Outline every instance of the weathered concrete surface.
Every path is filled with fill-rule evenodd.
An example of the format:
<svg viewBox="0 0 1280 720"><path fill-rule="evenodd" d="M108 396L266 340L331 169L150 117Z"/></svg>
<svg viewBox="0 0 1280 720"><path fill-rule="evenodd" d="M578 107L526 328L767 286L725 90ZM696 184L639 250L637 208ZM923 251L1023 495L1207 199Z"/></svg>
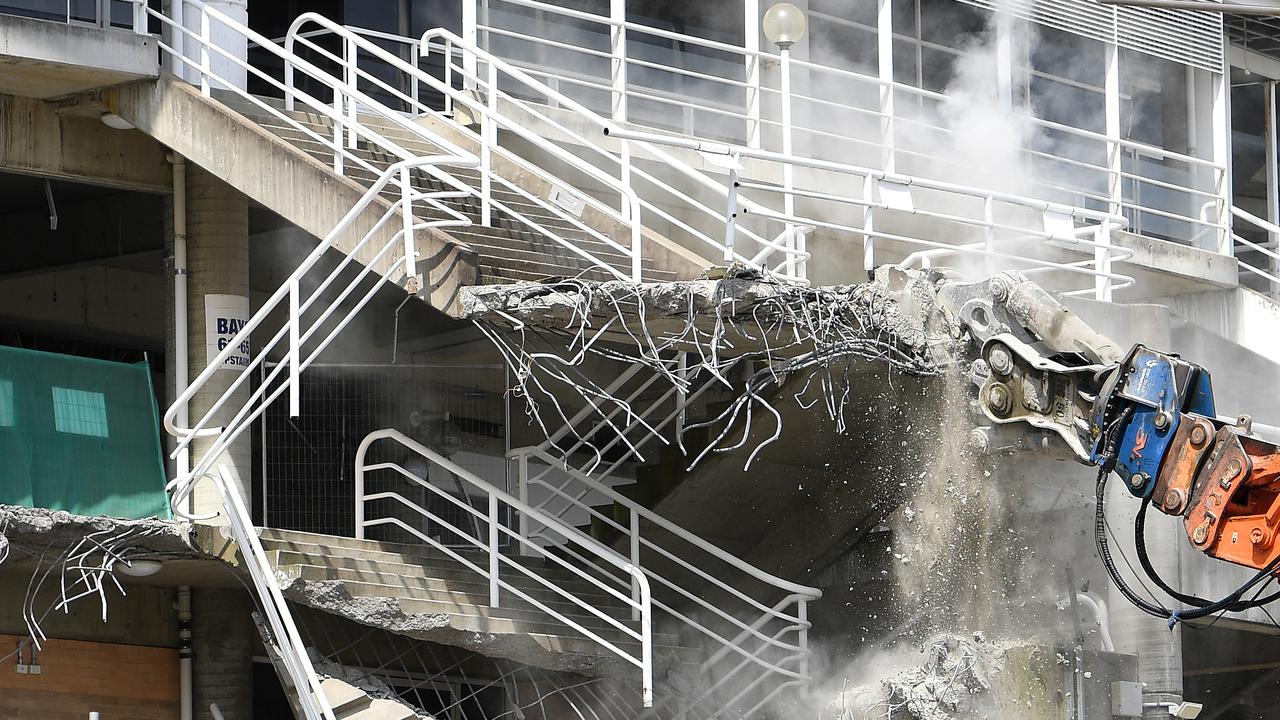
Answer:
<svg viewBox="0 0 1280 720"><path fill-rule="evenodd" d="M734 265L721 279L706 279L671 283L577 282L470 287L462 293L462 317L510 327L510 317L524 324L558 333L574 333L585 320L592 334L616 320L602 335L603 340L634 346L636 337L650 336L660 339L683 336L691 322L705 339L724 333L716 349L724 358L767 351L778 357L793 356L813 349L809 338L793 333L794 323L778 311L784 305L800 314L845 313L850 321L861 325L864 337L880 334L916 351L926 352L945 341L947 332L934 305L933 278L927 273L884 272L879 282L808 289L761 278L758 273ZM782 320L782 332L774 332L771 322ZM767 338L760 324L770 328Z"/></svg>
<svg viewBox="0 0 1280 720"><path fill-rule="evenodd" d="M554 169L559 177L574 178L574 186L568 189L588 200L581 218L585 223L607 235L623 246L630 246L630 227L616 221L596 205L603 203L618 203L618 192L572 169L559 160L520 139L504 136L503 143L519 147L522 157L504 149L494 154L493 171L534 195L548 198L553 186L544 173L530 167L527 157L535 159L540 167ZM646 217L642 210L642 255L653 259L658 269L674 271L681 280L693 279L713 263L693 249L687 248L652 229L663 222L651 214ZM580 143L574 136L561 130L529 110L524 103L501 97L498 111L520 125L534 130L538 136L568 147ZM449 122L437 117L426 115L416 120L432 131L468 150L479 153L479 143L474 134L463 129L459 123ZM582 127L578 133L603 145L614 145L618 142L605 136L598 129ZM570 118L563 118L568 126L584 124L578 115L569 113ZM539 107L540 112L557 111ZM459 112L466 112L462 106L458 105Z"/></svg>
<svg viewBox="0 0 1280 720"><path fill-rule="evenodd" d="M0 170L163 193L170 193L172 186L170 169L165 157L165 147L138 131L110 129L102 123L95 112L84 113L84 104L76 105L76 112L61 112L59 105L33 98L0 93ZM13 19L0 15L0 23Z"/></svg>
<svg viewBox="0 0 1280 720"><path fill-rule="evenodd" d="M116 28L101 29L0 14L0 93L47 99L61 97L159 75L157 39Z"/></svg>
<svg viewBox="0 0 1280 720"><path fill-rule="evenodd" d="M365 194L365 189L350 179L338 175L325 165L221 104L201 96L197 89L166 75L155 82L134 83L105 91L103 102L142 131L315 237L324 238ZM476 281L476 256L470 248L436 229L417 233L419 273L425 275L430 305L447 312L455 306L460 288ZM354 251L359 239L372 230L391 204L379 196L336 242L337 247L367 265L374 262L374 256L401 226L396 222L386 222L360 251ZM397 246L372 267L380 275L403 254ZM391 281L403 284L406 279L398 269Z"/></svg>

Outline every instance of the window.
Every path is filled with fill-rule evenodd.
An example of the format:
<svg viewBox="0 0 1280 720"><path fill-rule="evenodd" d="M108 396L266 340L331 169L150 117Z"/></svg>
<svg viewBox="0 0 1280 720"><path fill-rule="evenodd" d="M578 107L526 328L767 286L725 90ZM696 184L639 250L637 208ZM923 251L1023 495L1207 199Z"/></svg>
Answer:
<svg viewBox="0 0 1280 720"><path fill-rule="evenodd" d="M52 388L55 423L55 427L58 432L104 438L109 436L104 394L95 392L55 387Z"/></svg>
<svg viewBox="0 0 1280 720"><path fill-rule="evenodd" d="M0 379L0 427L13 427L15 423L14 400L13 383L8 380Z"/></svg>

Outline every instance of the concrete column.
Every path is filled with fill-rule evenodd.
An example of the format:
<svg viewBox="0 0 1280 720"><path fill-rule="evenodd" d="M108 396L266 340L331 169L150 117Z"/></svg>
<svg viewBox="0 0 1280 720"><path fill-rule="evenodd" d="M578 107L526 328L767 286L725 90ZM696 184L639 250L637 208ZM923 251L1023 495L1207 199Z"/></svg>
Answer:
<svg viewBox="0 0 1280 720"><path fill-rule="evenodd" d="M252 688L254 635L255 631L251 617L252 605L248 596L242 590L206 588L192 590L192 625L194 720L213 720L208 705L216 703L226 720L251 720L253 715L253 692Z"/></svg>
<svg viewBox="0 0 1280 720"><path fill-rule="evenodd" d="M189 163L187 174L187 226L189 377L194 381L218 352L209 353L208 330L211 321L206 315L206 305L216 306L214 296L249 297L248 202L246 197L201 168ZM230 470L246 507L250 507L251 457L250 437L247 432L212 466L226 465ZM225 368L216 373L190 401L189 416L193 426L215 404L239 375L239 369ZM222 502L212 481L200 481L192 497L194 513L221 512ZM248 400L250 385L246 382L226 404L209 426L220 426L229 421ZM201 461L213 439L197 439L192 454L192 466ZM236 313L216 313L225 317ZM240 319L248 319L245 311Z"/></svg>
<svg viewBox="0 0 1280 720"><path fill-rule="evenodd" d="M234 87L244 90L247 86L247 70L217 50L209 50L203 55L199 39L207 31L210 43L224 50L230 55L241 60L247 60L248 42L242 31L231 27L220 17L212 14L206 21L200 8L189 5L183 5L182 23L194 34L194 38L184 36L183 52L197 67L202 64L203 58L207 55L210 71L224 81L209 80L212 87ZM248 26L247 0L205 0L206 6L244 27ZM191 82L199 82L199 72L190 68L185 76Z"/></svg>

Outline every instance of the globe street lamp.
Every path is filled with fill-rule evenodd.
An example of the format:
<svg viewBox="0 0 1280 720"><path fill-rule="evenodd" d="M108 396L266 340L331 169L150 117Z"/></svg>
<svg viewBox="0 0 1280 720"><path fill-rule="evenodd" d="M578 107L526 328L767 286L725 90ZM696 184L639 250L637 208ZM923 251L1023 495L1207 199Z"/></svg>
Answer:
<svg viewBox="0 0 1280 720"><path fill-rule="evenodd" d="M762 28L767 39L778 47L780 56L781 90L781 113L782 153L788 157L792 155L792 129L791 106L790 47L802 38L806 30L807 24L804 13L792 3L783 2L771 6L763 15ZM789 218L794 217L793 174L792 164L788 161L783 164L784 214ZM795 225L789 222L786 227L787 243L792 250L804 251L803 238L797 238ZM796 266L796 254L792 253L787 260L787 268L794 274Z"/></svg>

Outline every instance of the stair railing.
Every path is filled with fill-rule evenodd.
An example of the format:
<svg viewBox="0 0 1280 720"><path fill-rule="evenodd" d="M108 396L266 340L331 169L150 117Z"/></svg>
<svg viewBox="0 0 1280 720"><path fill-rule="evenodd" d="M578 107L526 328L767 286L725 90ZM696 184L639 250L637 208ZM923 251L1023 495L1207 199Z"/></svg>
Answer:
<svg viewBox="0 0 1280 720"><path fill-rule="evenodd" d="M419 115L441 114L422 102L418 82L445 97L445 111L454 115L459 108L480 121L481 131L472 135L481 146L482 167L486 163L485 146L495 152L509 151L508 158L522 163L529 170L545 174L533 161L521 160L502 144L498 129L527 143L622 196L624 210L638 201L640 206L625 215L581 192L577 199L631 227L633 245L643 224L631 221L642 211L687 234L691 239L714 250L711 262L736 261L759 267L750 254L728 253L719 232L708 232L695 227L697 221L714 228L722 227L730 191L723 183L652 144L623 141L619 152L603 143L603 132L610 122L508 62L442 28L430 29L419 38L400 38L400 42L419 48L424 56L434 48L443 48L444 79L438 78L363 37L372 31L340 25L311 12L296 19L285 41L287 49L301 45L347 68L347 74L377 87ZM632 163L630 148L634 146L690 181L692 186L717 198L711 206ZM409 91L374 75L350 60L363 50L382 64L391 66L409 78ZM307 23L315 23L344 39L341 56L315 43L316 30L303 30ZM742 238L781 252L796 252L741 226L737 229ZM548 106L570 113L599 133L579 131L547 111ZM544 136L547 127L585 151L586 160ZM535 129L506 113L507 106L536 119L543 129ZM774 268L775 274L803 282L803 277ZM638 180L653 197L634 191ZM286 83L292 83L291 67L285 64ZM461 80L465 89L454 88L454 77ZM529 102L517 96L533 96L541 102ZM739 197L743 206L751 206L750 199ZM503 181L500 174L490 173L494 181Z"/></svg>
<svg viewBox="0 0 1280 720"><path fill-rule="evenodd" d="M383 429L366 436L357 450L355 464L355 537L363 539L369 527L394 526L446 554L455 561L489 581L490 607L500 607L504 592L513 595L611 652L641 670L644 707L653 707L652 601L648 576L631 561L583 533L564 524L475 475L443 455L394 429ZM625 578L627 593L622 591L604 575L589 573L521 536L519 529L504 521L503 505L533 519L558 535L563 543L579 548L578 554L610 567ZM638 629L614 617L598 600L587 599L563 583L547 577L499 550L504 537L520 545L523 551L540 556L596 592L601 592L632 610L632 622L638 622ZM465 482L466 498L460 498L411 472L398 462L368 462L369 449L380 440L389 440ZM478 522L476 536L435 512L416 503L395 490L367 492L367 473L389 470L413 488L423 489L469 516L467 524ZM624 648L564 612L556 610L503 577L503 572L531 579L540 587L641 645L638 654ZM487 564L482 567L456 551L453 547L391 513L369 518L369 504L380 500L393 502L395 510L428 522L451 533L484 553ZM487 511L482 513L469 502L474 492L483 498ZM483 537L478 537L480 525L487 529Z"/></svg>
<svg viewBox="0 0 1280 720"><path fill-rule="evenodd" d="M769 679L779 682L766 693L766 702L783 689L779 686L806 685L809 681L809 661L807 604L821 597L821 590L779 579L669 521L590 476L565 465L562 459L535 446L512 450L509 455L518 461L519 494L522 500L546 492L570 503L575 510L620 536L619 544L627 546L631 563L642 569L656 591L653 605L675 621L697 632L713 651L701 667L702 674L714 679L713 688L727 686L734 689L733 702L737 702ZM570 477L571 487L549 481L529 468L533 461L553 468ZM609 569L562 545L561 552L602 574ZM646 557L694 578L693 590L683 578L658 572ZM605 498L610 514L606 514L579 497ZM540 537L554 545L556 538L525 527L530 538ZM766 589L761 593L747 593L742 586L753 582ZM623 507L627 516L624 521L614 518L612 508ZM533 517L530 525L542 523L541 517Z"/></svg>
<svg viewBox="0 0 1280 720"><path fill-rule="evenodd" d="M416 253L415 234L432 228L459 227L469 224L468 219L447 206L444 201L460 196L460 189L421 193L408 184L409 171L434 165L476 166L474 157L433 156L393 164L237 333L164 413L164 428L178 440L171 456L175 458L198 438L211 440L188 472L167 483L175 515L194 520L212 520L218 513L197 514L188 510L188 501L198 481L210 478L222 499L222 508L252 576L255 590L265 609L308 720L334 720L266 556L252 528L250 517L225 466L213 469L231 445L283 392L290 392L290 416L299 415L298 378L385 283L401 272L411 273ZM287 321L230 382L229 386L191 428L175 426L177 413L220 372L236 372L224 365L275 312L285 312ZM400 198L389 206L343 259L326 275L317 279L312 271L325 253L370 209L392 183L398 183ZM273 352L284 357L238 407L233 406L240 391ZM335 284L359 252L368 246L374 257L343 288ZM351 301L350 308L332 322L330 318L363 284L368 286ZM386 259L387 269L379 278L371 268ZM441 219L421 221L414 212L428 212ZM231 419L219 427L214 423L230 414Z"/></svg>
<svg viewBox="0 0 1280 720"><path fill-rule="evenodd" d="M424 53L434 45L443 43L447 75L461 77L465 86L484 97L484 106L495 108L507 104L534 118L545 128L550 128L618 177L630 188L641 181L646 192L639 195L646 212L657 215L672 227L681 230L699 245L712 249L711 262L739 262L755 267L763 267L750 253L739 253L726 246L721 230L731 195L732 177L721 180L693 167L654 143L622 140L615 151L602 142L614 123L540 80L520 67L443 28L425 31L418 41ZM679 189L667 178L659 178L634 162L633 149L639 151L714 199L709 206L690 191ZM773 241L745 227L738 227L741 236L763 248L775 246ZM452 99L453 106L478 104L473 95L450 87L446 92ZM570 115L591 129L585 133L576 129L554 115L553 109ZM770 269L777 276L801 282L806 280L803 275L779 267ZM745 207L763 208L738 192L738 200ZM700 221L713 230L708 233L693 224ZM666 208L683 208L685 217ZM785 247L773 247L784 253L796 251ZM478 68L484 66L483 76Z"/></svg>
<svg viewBox="0 0 1280 720"><path fill-rule="evenodd" d="M1230 234L1233 245L1239 245L1247 252L1257 252L1265 263L1261 267L1245 260L1240 259L1240 251L1234 247L1230 248L1238 261L1242 280L1247 277L1246 273L1262 279L1265 283L1266 293L1275 298L1280 292L1280 236L1280 225L1268 221L1233 205L1231 211L1233 221ZM1267 244L1263 245L1252 241L1239 234L1244 222L1259 231L1267 233Z"/></svg>
<svg viewBox="0 0 1280 720"><path fill-rule="evenodd" d="M181 43L158 40L161 51L173 58L173 67L197 81L203 94L211 97L215 91L229 93L332 152L332 168L339 174L349 173L348 167L357 167L376 178L384 169L356 152L362 145L382 151L398 161L414 160L419 154L360 119L356 110L373 114L398 131L436 147L439 154L463 157L475 155L358 89L360 81L374 77L362 69L345 69L341 78L276 43L200 0L180 0L184 24L154 9L147 10L173 38L182 38ZM493 175L490 167L479 163L482 185L478 189L446 173L441 167L428 165L416 169L438 183L458 190L486 207L493 206L527 230L546 237L619 279L639 279L633 274L619 272L611 263L586 251L562 233L511 206L493 201L489 190L495 182L504 183L527 200L579 230L605 242L614 243L546 199L529 194ZM285 66L289 82L283 82L218 44L214 38L227 35L237 36L278 58ZM244 90L237 81L219 72L217 65L230 66L272 87L286 99L284 110ZM324 119L332 128L331 137L320 134L291 114L299 107ZM294 82L299 72L315 81L331 95L331 100L316 98ZM344 48L379 49L369 41L344 30ZM320 17L308 14L309 21Z"/></svg>
<svg viewBox="0 0 1280 720"><path fill-rule="evenodd" d="M643 256L641 205L634 191L624 183L545 139L487 105L480 104L415 65L409 63L364 36L366 30L344 26L316 13L303 13L293 23L284 41L284 84L291 90L285 94L285 110L293 109L293 97L298 93L296 71L308 69L296 52L299 44L343 69L342 86L354 88L363 82L389 95L413 110L413 115L436 114L416 97L420 83L439 92L456 95L481 121L483 131L476 135L458 126L459 131L471 136L478 148L482 186L474 191L481 204L481 224L491 225L495 208L618 278L640 282ZM616 192L621 199L621 210L578 196L628 229L631 243L626 246L581 220L578 214L524 188L522 184L493 171L493 157L499 154L511 161L517 159L501 145L499 130L515 134L565 165ZM629 272L623 272L561 234L494 197L494 185L502 187L629 259ZM335 99L336 113L345 116L344 127L359 126L358 112L376 105L379 116L394 115L396 124L430 143L446 142L437 134L362 93ZM409 92L386 81L359 62L363 54L409 77ZM315 42L318 32L302 30L312 23L342 40L342 54L336 54ZM572 185L541 168L525 163L525 170L548 178L554 186L568 188ZM347 133L345 142L348 148L356 147L355 137Z"/></svg>

